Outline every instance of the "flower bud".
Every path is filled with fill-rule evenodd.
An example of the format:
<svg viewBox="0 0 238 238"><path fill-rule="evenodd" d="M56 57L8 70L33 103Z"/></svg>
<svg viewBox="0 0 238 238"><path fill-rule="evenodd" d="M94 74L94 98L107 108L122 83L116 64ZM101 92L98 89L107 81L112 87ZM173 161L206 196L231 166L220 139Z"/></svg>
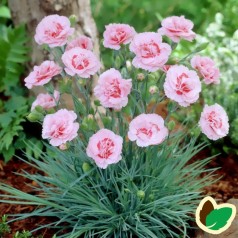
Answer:
<svg viewBox="0 0 238 238"><path fill-rule="evenodd" d="M142 81L145 79L145 75L143 73L139 73L138 75L137 73L137 80Z"/></svg>
<svg viewBox="0 0 238 238"><path fill-rule="evenodd" d="M38 105L34 108L35 110L36 111L40 113L44 113L44 110L42 106Z"/></svg>
<svg viewBox="0 0 238 238"><path fill-rule="evenodd" d="M71 93L72 89L72 79L71 81L68 77L64 77L66 78L63 78L63 80L60 80L59 83L59 89L61 93Z"/></svg>
<svg viewBox="0 0 238 238"><path fill-rule="evenodd" d="M94 118L92 114L90 114L87 116L89 120L93 120Z"/></svg>
<svg viewBox="0 0 238 238"><path fill-rule="evenodd" d="M27 117L27 119L31 122L35 122L39 121L43 119L43 114L40 113L35 110L33 110Z"/></svg>
<svg viewBox="0 0 238 238"><path fill-rule="evenodd" d="M130 70L131 72L132 66L132 65L130 61L128 59L126 62L126 66L129 72Z"/></svg>
<svg viewBox="0 0 238 238"><path fill-rule="evenodd" d="M61 144L59 147L60 150L67 150L68 148L67 144Z"/></svg>
<svg viewBox="0 0 238 238"><path fill-rule="evenodd" d="M149 82L150 81L154 81L156 77L155 76L154 74L149 74L148 77Z"/></svg>
<svg viewBox="0 0 238 238"><path fill-rule="evenodd" d="M77 21L77 16L75 15L71 15L69 18L70 23L71 27L74 27Z"/></svg>
<svg viewBox="0 0 238 238"><path fill-rule="evenodd" d="M89 114L87 117L83 118L81 126L81 129L87 130L91 130L93 131L97 130L98 126L97 128L97 124L93 117L93 115Z"/></svg>
<svg viewBox="0 0 238 238"><path fill-rule="evenodd" d="M47 110L47 114L51 114L55 113L55 112L54 108L51 108Z"/></svg>
<svg viewBox="0 0 238 238"><path fill-rule="evenodd" d="M201 132L201 131L200 127L196 127L191 130L191 135L197 137L198 137Z"/></svg>
<svg viewBox="0 0 238 238"><path fill-rule="evenodd" d="M142 190L138 190L137 193L137 197L141 199L144 199L145 195L145 192Z"/></svg>
<svg viewBox="0 0 238 238"><path fill-rule="evenodd" d="M168 126L167 126L170 131L172 131L175 127L176 124L175 123L172 119L168 124Z"/></svg>
<svg viewBox="0 0 238 238"><path fill-rule="evenodd" d="M114 64L115 62L115 68L119 69L121 65L121 61L120 56L116 56L115 60Z"/></svg>
<svg viewBox="0 0 238 238"><path fill-rule="evenodd" d="M111 124L112 118L110 117L102 117L102 121L105 128L109 128Z"/></svg>
<svg viewBox="0 0 238 238"><path fill-rule="evenodd" d="M149 89L150 94L152 95L158 92L158 87L156 86L151 86Z"/></svg>
<svg viewBox="0 0 238 238"><path fill-rule="evenodd" d="M84 162L82 166L83 172L86 173L90 171L91 169L91 165L89 163L85 162Z"/></svg>
<svg viewBox="0 0 238 238"><path fill-rule="evenodd" d="M94 102L95 106L101 106L101 104L99 100L95 100Z"/></svg>

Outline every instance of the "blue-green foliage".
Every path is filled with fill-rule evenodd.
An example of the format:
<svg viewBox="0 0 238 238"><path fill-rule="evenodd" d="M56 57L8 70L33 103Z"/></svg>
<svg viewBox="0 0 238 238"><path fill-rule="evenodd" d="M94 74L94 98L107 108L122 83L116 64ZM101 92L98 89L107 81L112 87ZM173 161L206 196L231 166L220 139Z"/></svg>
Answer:
<svg viewBox="0 0 238 238"><path fill-rule="evenodd" d="M48 146L48 153L41 153L40 160L29 158L30 164L37 167L42 172L34 175L25 172L24 176L38 184L35 188L39 195L28 194L3 184L0 185L0 189L10 194L11 198L18 198L4 202L16 204L30 204L38 206L34 212L15 215L16 220L34 216L46 216L54 217L55 221L50 224L39 225L38 229L46 227L57 228L57 237L73 238L84 237L106 238L119 237L150 237L154 238L179 237L182 233L184 237L188 237L187 229L201 197L199 191L211 182L211 173L201 179L200 174L207 171L204 167L210 160L210 158L192 163L187 163L199 150L203 149L203 145L195 146L195 139L188 140L180 133L175 133L165 142L159 146L152 146L145 149L139 148L134 144L130 143L124 148L122 160L117 164L111 165L105 170L96 167L92 160L88 158L85 152L85 143L78 139L68 151L64 151ZM9 195L0 195L2 199L9 198ZM62 236L61 230L65 231Z"/></svg>

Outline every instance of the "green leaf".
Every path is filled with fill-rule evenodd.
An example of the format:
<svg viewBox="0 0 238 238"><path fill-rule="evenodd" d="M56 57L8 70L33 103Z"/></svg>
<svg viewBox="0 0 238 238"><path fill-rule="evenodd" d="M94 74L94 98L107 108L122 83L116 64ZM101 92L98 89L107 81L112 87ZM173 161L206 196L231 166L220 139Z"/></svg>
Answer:
<svg viewBox="0 0 238 238"><path fill-rule="evenodd" d="M11 18L11 16L9 8L5 6L1 6L0 9L0 17L7 18Z"/></svg>
<svg viewBox="0 0 238 238"><path fill-rule="evenodd" d="M7 149L3 149L1 152L3 155L5 163L6 162L7 162L14 156L15 152L15 151L14 147L10 147L7 151Z"/></svg>
<svg viewBox="0 0 238 238"><path fill-rule="evenodd" d="M232 214L232 209L229 207L223 207L219 209L215 209L208 214L206 218L206 225L209 229L214 230L218 230L225 226L230 218Z"/></svg>

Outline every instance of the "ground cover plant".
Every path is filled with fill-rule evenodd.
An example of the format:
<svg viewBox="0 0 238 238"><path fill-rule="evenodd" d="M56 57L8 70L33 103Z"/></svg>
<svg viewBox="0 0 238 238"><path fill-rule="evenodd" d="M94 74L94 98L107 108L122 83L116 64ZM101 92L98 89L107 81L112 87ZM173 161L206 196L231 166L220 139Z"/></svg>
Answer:
<svg viewBox="0 0 238 238"><path fill-rule="evenodd" d="M105 27L103 42L104 47L111 49L114 57L111 68L102 70L101 63L93 52L93 42L86 36L73 37L73 30L74 15L70 19L57 15L51 15L42 19L36 28L35 41L49 51L54 58L34 67L33 71L25 78L25 87L30 88L44 85L46 92L38 95L32 105L31 112L27 117L32 121L36 121L42 124L42 138L48 141L46 152L36 148L39 153L40 161L29 155L27 163L39 170L38 174L30 174L23 172L22 176L34 181L35 195L26 193L4 184L0 187L8 195L1 195L1 202L7 203L36 205L36 209L31 213L15 214L12 221L33 216L55 217L51 224L42 224L37 229L48 227L56 228L57 237L189 237L188 228L192 226L194 212L201 198L202 188L211 183L213 169L204 169L211 158L191 162L192 157L204 148L205 144L196 144L196 136L190 137L186 130L175 129L176 122L171 118L171 114L198 101L203 84L217 84L219 80L219 70L211 58L202 59L198 53L205 48L206 44L201 45L179 60L174 61L173 54L180 41L193 41L196 37L192 22L183 16L175 16L164 19L158 31L138 33L132 26L125 24L110 24ZM199 129L211 140L217 140L227 135L229 129L228 118L221 105L205 105L199 121L194 124L194 128ZM68 109L62 98L63 93L71 95L74 109ZM156 112L156 108L166 104L166 115L163 117ZM207 72L207 62L213 68L212 72ZM208 176L200 177L206 171Z"/></svg>

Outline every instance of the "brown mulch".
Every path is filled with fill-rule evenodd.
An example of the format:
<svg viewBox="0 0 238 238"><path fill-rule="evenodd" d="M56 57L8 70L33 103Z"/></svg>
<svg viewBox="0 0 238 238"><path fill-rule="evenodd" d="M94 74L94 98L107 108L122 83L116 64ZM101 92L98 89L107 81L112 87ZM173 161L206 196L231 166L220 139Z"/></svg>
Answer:
<svg viewBox="0 0 238 238"><path fill-rule="evenodd" d="M22 161L14 158L6 164L0 161L0 182L10 185L18 189L27 193L34 194L34 192L29 185L35 185L29 180L13 173L20 173L23 169L29 173L34 174L38 171ZM12 223L10 224L11 230L11 234L6 234L3 238L12 238L16 231L31 230L35 229L41 224L46 224L52 222L53 220L52 218L42 217L34 217ZM14 214L31 212L35 208L32 206L9 204L0 203L0 217L5 214ZM45 238L51 238L54 234L54 230L45 229L44 230L38 231L34 233L34 238L41 235Z"/></svg>
<svg viewBox="0 0 238 238"><path fill-rule="evenodd" d="M211 168L221 167L222 168L215 172L218 177L223 176L220 180L211 186L206 188L204 194L209 195L224 202L225 202L231 198L238 198L238 158L230 156L227 157L223 156L218 156L212 160L212 162L208 165L210 169ZM1 160L0 163L0 181L28 193L34 194L34 192L30 186L33 182L20 176L14 174L14 172L20 173L22 169L32 174L37 173L37 169L33 168L27 164L17 159L13 159L5 165ZM11 234L7 235L1 238L12 238L14 233L17 231L28 230L32 230L36 228L41 224L51 223L53 220L52 218L38 217L33 218L29 218L24 220L11 223ZM7 214L15 214L27 212L31 212L34 208L34 206L9 205L9 204L0 203L0 216ZM45 229L34 233L34 237L41 235L45 238L51 238L54 234L54 230ZM208 150L204 150L196 156L196 159L200 159L204 158L208 156L209 152Z"/></svg>

